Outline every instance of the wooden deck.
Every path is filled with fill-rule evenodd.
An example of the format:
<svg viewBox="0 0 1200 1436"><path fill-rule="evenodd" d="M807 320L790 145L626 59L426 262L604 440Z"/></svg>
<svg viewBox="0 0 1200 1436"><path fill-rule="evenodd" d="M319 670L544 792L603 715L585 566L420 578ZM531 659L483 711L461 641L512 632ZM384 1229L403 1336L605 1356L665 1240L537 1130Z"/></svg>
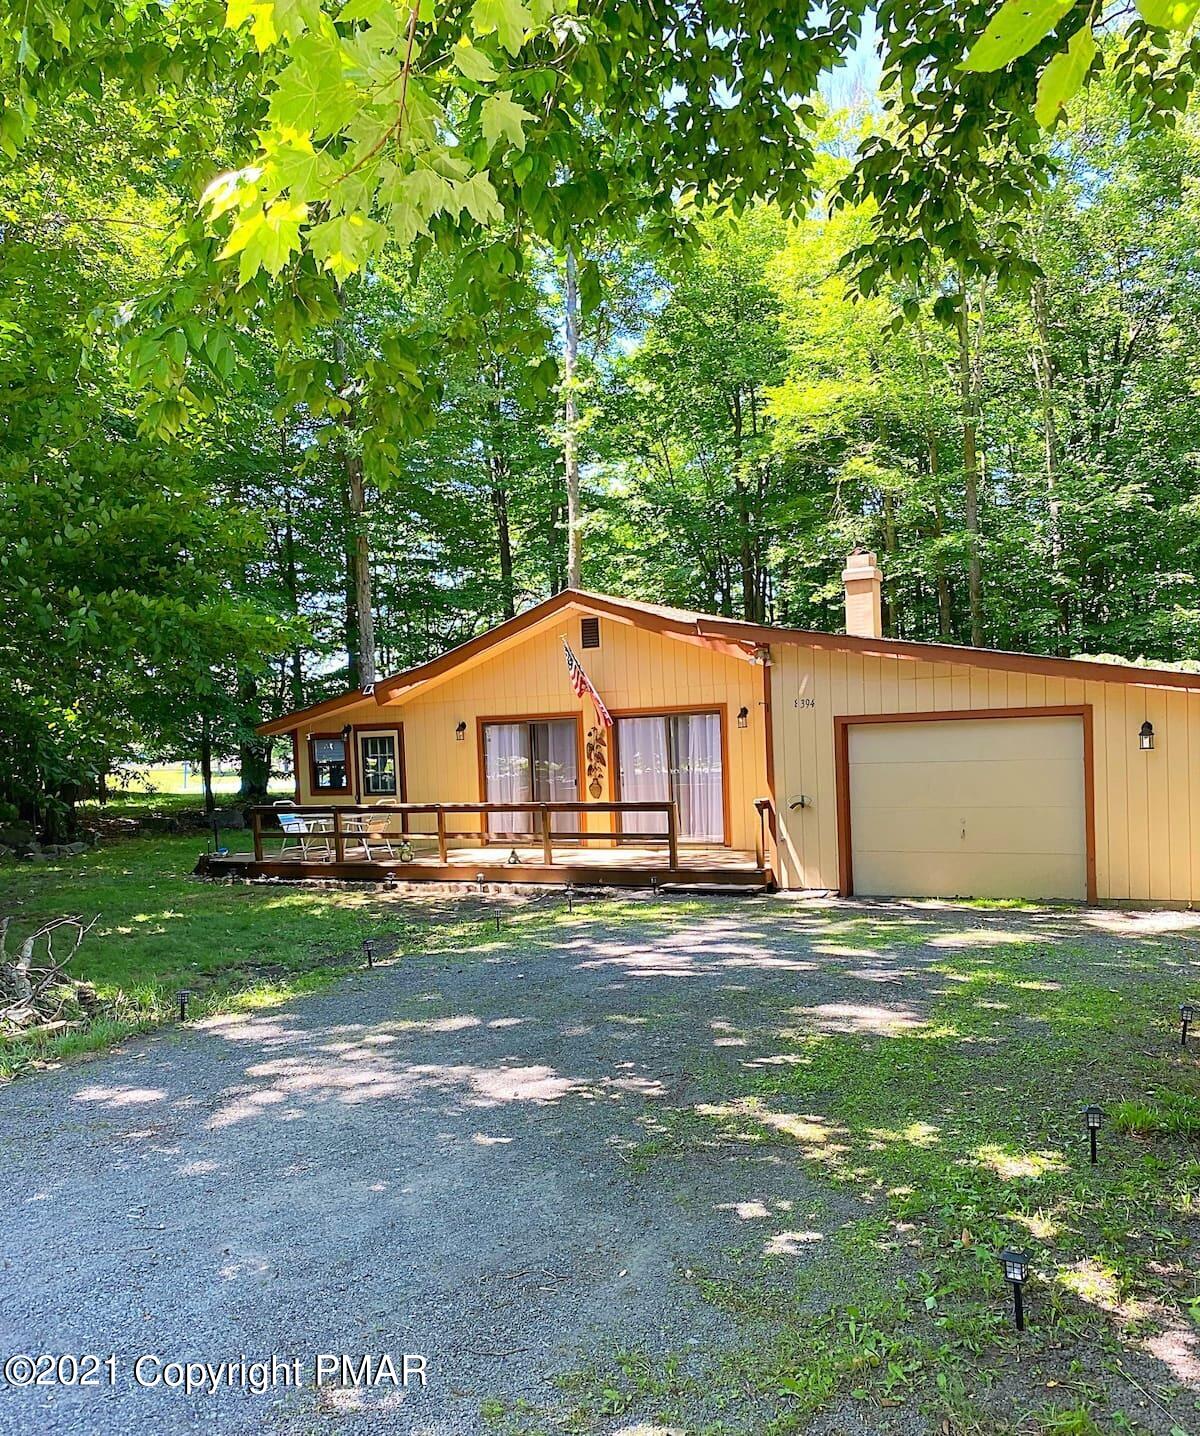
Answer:
<svg viewBox="0 0 1200 1436"><path fill-rule="evenodd" d="M680 840L674 802L639 803L492 803L257 806L251 809L250 851L205 854L196 871L212 876L313 880L606 885L628 887L693 885L761 888L774 882L764 858L765 842L756 853ZM628 831L630 822L646 826L646 815L662 817L663 831ZM521 831L505 836L494 829L519 825Z"/></svg>
<svg viewBox="0 0 1200 1436"><path fill-rule="evenodd" d="M517 844L518 864L510 863L511 845L451 847L443 863L436 853L418 853L409 861L364 856L351 850L340 864L331 858L300 860L293 856L282 857L266 852L259 862L252 852L205 856L203 869L211 876L290 879L329 879L370 882L465 882L508 883L635 887L684 885L758 888L771 885L771 872L759 864L754 853L718 847L680 847L676 868L668 867L661 847L580 847L570 850L556 846L554 862L544 863L540 846Z"/></svg>

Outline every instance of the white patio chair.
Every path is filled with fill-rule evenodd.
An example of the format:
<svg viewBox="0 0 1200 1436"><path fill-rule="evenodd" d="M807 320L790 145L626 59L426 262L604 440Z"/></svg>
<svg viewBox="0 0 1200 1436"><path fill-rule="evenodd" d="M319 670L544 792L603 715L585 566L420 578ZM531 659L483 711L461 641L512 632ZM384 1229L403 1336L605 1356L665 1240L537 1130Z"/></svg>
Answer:
<svg viewBox="0 0 1200 1436"><path fill-rule="evenodd" d="M342 824L343 832L348 836L352 835L362 840L354 846L361 847L368 860L382 851L389 859L396 856L390 837L387 831L389 820L387 815L348 814L343 817Z"/></svg>
<svg viewBox="0 0 1200 1436"><path fill-rule="evenodd" d="M303 860L327 860L333 856L329 838L330 826L328 818L310 818L298 813L281 811L278 816L281 830L285 836L280 852L281 858L289 854L299 854Z"/></svg>

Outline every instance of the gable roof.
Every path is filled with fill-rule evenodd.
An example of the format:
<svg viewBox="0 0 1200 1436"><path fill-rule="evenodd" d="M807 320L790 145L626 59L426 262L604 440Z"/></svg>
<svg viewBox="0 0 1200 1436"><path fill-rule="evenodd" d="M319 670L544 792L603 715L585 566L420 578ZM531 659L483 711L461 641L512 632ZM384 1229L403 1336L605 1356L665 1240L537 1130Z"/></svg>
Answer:
<svg viewBox="0 0 1200 1436"><path fill-rule="evenodd" d="M425 691L439 680L512 646L541 624L571 610L607 617L667 636L751 659L760 648L783 643L878 657L953 663L974 667L1151 687L1200 691L1200 674L1097 659L1062 658L944 643L863 637L805 629L775 627L694 611L569 588L428 661L379 680L371 690L359 688L260 725L256 731L264 735L287 731L307 721L371 699L380 704L403 702L417 687Z"/></svg>

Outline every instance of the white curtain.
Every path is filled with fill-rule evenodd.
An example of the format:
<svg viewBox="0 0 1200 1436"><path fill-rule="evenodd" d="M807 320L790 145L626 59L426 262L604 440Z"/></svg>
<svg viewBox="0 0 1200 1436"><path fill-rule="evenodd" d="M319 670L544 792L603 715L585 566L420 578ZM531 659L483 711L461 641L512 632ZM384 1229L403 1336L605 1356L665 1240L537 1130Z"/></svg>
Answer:
<svg viewBox="0 0 1200 1436"><path fill-rule="evenodd" d="M724 840L722 763L720 721L716 713L671 716L672 791L678 805L680 837L688 840L720 843Z"/></svg>
<svg viewBox="0 0 1200 1436"><path fill-rule="evenodd" d="M524 723L490 724L485 727L485 762L486 794L488 802L518 802L532 799L532 767L529 743L529 726ZM506 812L489 815L489 832L495 835L505 835L530 831L531 815L527 812Z"/></svg>
<svg viewBox="0 0 1200 1436"><path fill-rule="evenodd" d="M533 724L535 764L535 790L533 796L540 801L559 802L578 802L578 765L577 726L572 720ZM553 815L552 828L561 831L580 831L582 819L580 814L569 813Z"/></svg>
<svg viewBox="0 0 1200 1436"><path fill-rule="evenodd" d="M621 800L626 801L669 800L670 788L666 721L661 717L643 718L625 718L617 720L617 742ZM665 812L632 811L622 814L621 828L634 832L667 832L667 816Z"/></svg>

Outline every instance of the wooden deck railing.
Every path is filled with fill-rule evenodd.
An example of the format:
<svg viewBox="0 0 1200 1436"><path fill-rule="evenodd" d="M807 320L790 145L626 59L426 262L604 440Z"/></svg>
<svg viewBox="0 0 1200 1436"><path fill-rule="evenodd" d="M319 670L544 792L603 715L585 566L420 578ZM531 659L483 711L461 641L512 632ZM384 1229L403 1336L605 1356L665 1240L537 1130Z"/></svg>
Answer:
<svg viewBox="0 0 1200 1436"><path fill-rule="evenodd" d="M509 843L522 839L540 841L544 863L554 864L554 842L598 840L615 843L665 843L671 871L679 867L678 811L675 801L646 801L620 802L516 802L406 803L371 805L300 804L281 806L260 805L249 808L255 861L264 861L264 837L291 836L281 831L264 830L264 818L278 822L280 815L295 814L303 818L332 818L330 829L304 834L310 838L331 838L335 862L344 863L346 844L363 845L371 837L411 843L414 838L436 838L439 860L446 864L449 840L474 839L478 844ZM553 828L553 817L569 814L617 814L662 812L666 816L667 832L609 831L601 832ZM497 834L489 832L488 817L505 814L531 814L534 827ZM378 828L368 833L345 825L346 817L394 816L400 819L400 829ZM434 816L434 832L415 832L408 827L408 818L419 815ZM473 815L481 819L477 828L451 828L446 819Z"/></svg>

